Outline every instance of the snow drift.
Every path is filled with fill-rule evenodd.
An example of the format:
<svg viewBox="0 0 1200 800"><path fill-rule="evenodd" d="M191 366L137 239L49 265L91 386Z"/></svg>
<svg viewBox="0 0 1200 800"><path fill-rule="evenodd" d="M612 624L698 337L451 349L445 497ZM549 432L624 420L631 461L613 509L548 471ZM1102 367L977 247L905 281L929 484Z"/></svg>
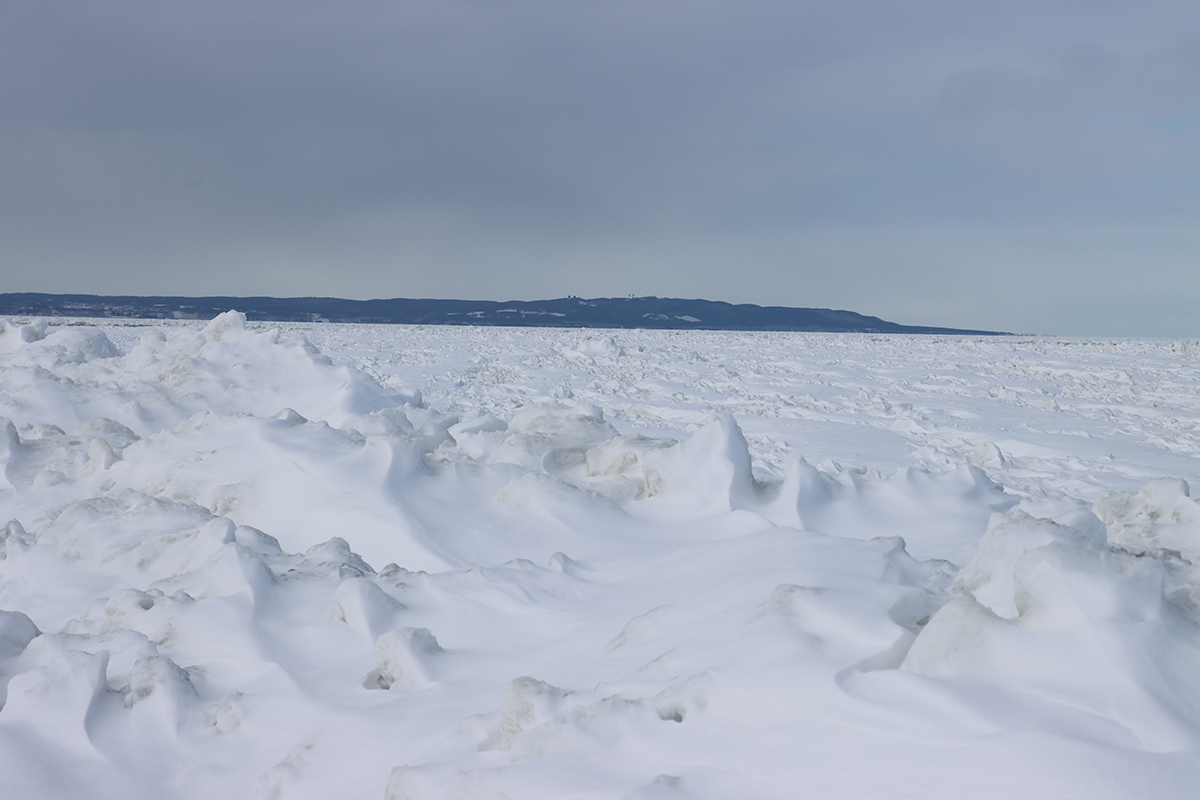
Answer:
<svg viewBox="0 0 1200 800"><path fill-rule="evenodd" d="M1190 495L1188 461L1197 371L1176 370L1131 412L1104 372L1127 361L1128 342L1045 354L1046 341L893 338L628 333L581 338L569 332L509 332L507 341L473 339L470 329L305 328L308 336L335 336L321 350L293 332L256 328L232 311L203 326L132 328L0 323L0 533L0 765L5 797L314 797L415 798L896 796L896 786L925 797L1069 793L1093 797L1188 796L1200 772L1200 510ZM985 347L1013 353L1003 392L996 386ZM1105 429L1117 417L1143 439L1135 446ZM841 467L835 448L871 455L869 465ZM1072 391L1045 404L1048 381Z"/></svg>

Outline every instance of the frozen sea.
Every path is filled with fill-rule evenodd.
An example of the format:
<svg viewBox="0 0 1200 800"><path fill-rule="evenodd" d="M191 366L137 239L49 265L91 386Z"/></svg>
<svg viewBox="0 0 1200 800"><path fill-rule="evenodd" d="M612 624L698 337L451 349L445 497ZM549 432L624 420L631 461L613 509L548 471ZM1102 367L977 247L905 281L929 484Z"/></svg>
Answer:
<svg viewBox="0 0 1200 800"><path fill-rule="evenodd" d="M0 321L0 523L0 655L0 798L368 798L372 800L596 798L1194 798L1200 781L1200 506L1189 495L1200 482L1200 342L1180 340L920 336L249 323L233 312L208 322L77 320Z"/></svg>

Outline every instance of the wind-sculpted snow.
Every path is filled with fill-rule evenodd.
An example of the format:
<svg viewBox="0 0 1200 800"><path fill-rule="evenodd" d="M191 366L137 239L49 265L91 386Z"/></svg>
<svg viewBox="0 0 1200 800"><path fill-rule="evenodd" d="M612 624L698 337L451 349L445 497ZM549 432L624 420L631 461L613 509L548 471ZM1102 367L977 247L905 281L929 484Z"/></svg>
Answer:
<svg viewBox="0 0 1200 800"><path fill-rule="evenodd" d="M204 324L0 322L0 546L0 796L7 798L401 798L1191 797L1200 775L1200 506L1189 494L1199 478L1200 365L1195 342L304 325L258 326L231 312Z"/></svg>

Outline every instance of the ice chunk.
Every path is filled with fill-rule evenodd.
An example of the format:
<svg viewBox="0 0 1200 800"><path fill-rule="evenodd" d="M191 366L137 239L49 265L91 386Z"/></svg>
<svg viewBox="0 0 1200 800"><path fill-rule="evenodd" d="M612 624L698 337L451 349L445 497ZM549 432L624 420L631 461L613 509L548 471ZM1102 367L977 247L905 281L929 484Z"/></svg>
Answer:
<svg viewBox="0 0 1200 800"><path fill-rule="evenodd" d="M1036 518L1018 508L1004 514L994 514L985 533L979 540L970 558L959 574L955 585L1000 617L1015 618L1017 614L1014 570L1019 559L1028 551L1056 542L1075 544L1097 541L1097 534L1104 535L1091 526L1070 528L1051 520Z"/></svg>
<svg viewBox="0 0 1200 800"><path fill-rule="evenodd" d="M709 695L713 681L709 673L702 673L691 677L660 692L653 699L651 704L660 719L682 722L692 713L700 713L706 710Z"/></svg>
<svg viewBox="0 0 1200 800"><path fill-rule="evenodd" d="M489 458L489 463L517 465L529 470L544 470L553 473L584 462L586 449L617 436L617 432L603 417L602 411L594 405L584 404L569 406L558 404L543 404L526 408L516 414L508 425L507 435Z"/></svg>
<svg viewBox="0 0 1200 800"><path fill-rule="evenodd" d="M1058 540L1027 550L1016 559L1012 582L1014 618L1006 620L968 595L952 601L934 615L911 647L901 668L937 677L967 677L1016 692L1055 700L1063 708L1079 709L1085 720L1069 722L1100 742L1155 751L1190 747L1195 740L1194 715L1200 707L1200 688L1193 677L1200 668L1200 649L1193 638L1174 635L1180 617L1165 597L1166 563L1155 558L1108 547L1080 537L1065 536L1042 525L1037 530ZM1043 717L1038 724L1047 726L1049 717ZM1044 705L1041 714L1052 714Z"/></svg>
<svg viewBox="0 0 1200 800"><path fill-rule="evenodd" d="M245 331L246 314L232 310L218 315L208 322L204 329L203 334L206 341L211 342L220 342L230 338L232 333Z"/></svg>
<svg viewBox="0 0 1200 800"><path fill-rule="evenodd" d="M253 551L263 555L279 555L282 551L279 543L276 538L252 526L237 525L234 532L234 540L239 544Z"/></svg>
<svg viewBox="0 0 1200 800"><path fill-rule="evenodd" d="M589 449L586 458L586 476L579 484L618 501L645 501L626 506L632 513L657 519L693 520L725 514L737 509L753 509L759 506L757 488L753 478L747 442L732 415L718 415L710 418L706 425L683 442L673 443L634 437L623 437Z"/></svg>
<svg viewBox="0 0 1200 800"><path fill-rule="evenodd" d="M266 598L270 589L276 582L273 573L260 555L235 542L231 542L222 546L204 565L204 592L207 597L220 597L238 594L246 594L257 604Z"/></svg>
<svg viewBox="0 0 1200 800"><path fill-rule="evenodd" d="M406 765L393 767L390 773L388 782L384 795L384 800L432 800L434 794L428 794L423 790L417 777L419 769Z"/></svg>
<svg viewBox="0 0 1200 800"><path fill-rule="evenodd" d="M104 471L108 469L121 458L107 441L101 438L95 438L89 443L88 450L89 469L94 472Z"/></svg>
<svg viewBox="0 0 1200 800"><path fill-rule="evenodd" d="M550 719L530 728L517 737L510 749L510 757L513 761L549 755L564 758L584 758L597 750L598 745L617 746L628 733L631 726L636 725L649 716L646 704L615 694L586 705L578 704L557 713Z"/></svg>
<svg viewBox="0 0 1200 800"><path fill-rule="evenodd" d="M563 700L569 693L559 688L528 676L523 676L512 680L502 695L500 706L500 719L495 746L500 749L511 749L521 735L532 728L553 718L558 712Z"/></svg>
<svg viewBox="0 0 1200 800"><path fill-rule="evenodd" d="M508 430L508 425L490 413L475 418L458 422L448 428L449 433L457 440L465 436L481 433L496 432L502 432Z"/></svg>
<svg viewBox="0 0 1200 800"><path fill-rule="evenodd" d="M20 522L14 518L9 521L0 532L0 544L2 548L0 552L0 561L10 557L24 549L30 547L34 542L34 538L28 534Z"/></svg>
<svg viewBox="0 0 1200 800"><path fill-rule="evenodd" d="M1159 478L1142 484L1136 494L1131 492L1113 492L1102 495L1094 505L1095 512L1108 527L1110 538L1115 542L1132 546L1165 548L1175 550L1191 561L1200 561L1200 504L1190 498L1190 488L1187 482L1177 478Z"/></svg>
<svg viewBox="0 0 1200 800"><path fill-rule="evenodd" d="M479 461L485 461L490 458L503 441L506 432L508 428L507 424L491 414L485 414L474 418L458 422L448 428L448 433L453 439L458 450L468 456Z"/></svg>
<svg viewBox="0 0 1200 800"><path fill-rule="evenodd" d="M5 361L12 365L31 366L52 370L71 364L78 364L119 356L120 352L102 331L91 327L60 327L50 330L47 320L39 319L28 325L15 325L0 319L0 349Z"/></svg>
<svg viewBox="0 0 1200 800"><path fill-rule="evenodd" d="M289 425L301 425L309 422L306 418L290 407L286 407L272 415L273 418L281 421Z"/></svg>
<svg viewBox="0 0 1200 800"><path fill-rule="evenodd" d="M129 688L125 698L126 708L141 703L156 706L160 715L173 728L177 728L183 713L197 701L196 691L188 673L169 658L157 655L137 659L129 673Z"/></svg>
<svg viewBox="0 0 1200 800"><path fill-rule="evenodd" d="M0 489L9 488L16 488L12 480L12 474L19 465L22 458L22 443L16 427L10 419L0 417Z"/></svg>
<svg viewBox="0 0 1200 800"><path fill-rule="evenodd" d="M444 652L434 636L428 629L420 628L402 627L382 634L376 642L376 653L379 666L369 674L364 681L365 688L389 689L395 687L406 689L422 689L434 684L437 657Z"/></svg>
<svg viewBox="0 0 1200 800"><path fill-rule="evenodd" d="M994 612L971 597L965 596L950 601L931 618L910 648L901 665L901 669L937 677L960 675L977 675L1005 649L1005 637L1009 630L1005 621Z"/></svg>
<svg viewBox="0 0 1200 800"><path fill-rule="evenodd" d="M382 634L395 627L399 612L405 608L403 604L387 593L373 581L365 578L352 577L342 582L336 590L337 618L373 642L377 640Z"/></svg>
<svg viewBox="0 0 1200 800"><path fill-rule="evenodd" d="M610 336L595 334L589 334L580 338L571 346L564 346L558 351L567 359L593 362L598 359L609 360L625 356L625 350Z"/></svg>
<svg viewBox="0 0 1200 800"><path fill-rule="evenodd" d="M589 489L618 502L643 499L661 494L667 487L663 478L648 457L650 453L673 446L675 442L647 438L639 436L622 436L590 448L585 455L585 480L580 482Z"/></svg>
<svg viewBox="0 0 1200 800"><path fill-rule="evenodd" d="M362 557L352 550L346 540L340 537L334 537L326 541L310 547L304 554L304 560L306 564L340 567L345 568L358 575L372 575L376 572L364 561Z"/></svg>
<svg viewBox="0 0 1200 800"><path fill-rule="evenodd" d="M45 338L48 322L46 318L40 318L27 325L16 324L0 319L0 352L11 351L19 349L21 345L36 342Z"/></svg>
<svg viewBox="0 0 1200 800"><path fill-rule="evenodd" d="M974 448L971 454L971 458L973 462L981 466L996 467L1000 467L1005 465L1006 461L1002 452L996 444L991 442L983 442Z"/></svg>

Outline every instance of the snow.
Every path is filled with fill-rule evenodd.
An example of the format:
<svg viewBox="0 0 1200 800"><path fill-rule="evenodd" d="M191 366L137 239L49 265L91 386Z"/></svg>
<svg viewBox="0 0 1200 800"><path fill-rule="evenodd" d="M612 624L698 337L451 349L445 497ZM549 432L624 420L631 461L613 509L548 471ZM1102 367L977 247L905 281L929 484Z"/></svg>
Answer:
<svg viewBox="0 0 1200 800"><path fill-rule="evenodd" d="M0 561L0 795L6 798L560 798L1191 797L1200 775L1200 507L1190 494L1200 478L1200 350L1185 341L641 331L249 323L234 311L210 321L0 321Z"/></svg>

